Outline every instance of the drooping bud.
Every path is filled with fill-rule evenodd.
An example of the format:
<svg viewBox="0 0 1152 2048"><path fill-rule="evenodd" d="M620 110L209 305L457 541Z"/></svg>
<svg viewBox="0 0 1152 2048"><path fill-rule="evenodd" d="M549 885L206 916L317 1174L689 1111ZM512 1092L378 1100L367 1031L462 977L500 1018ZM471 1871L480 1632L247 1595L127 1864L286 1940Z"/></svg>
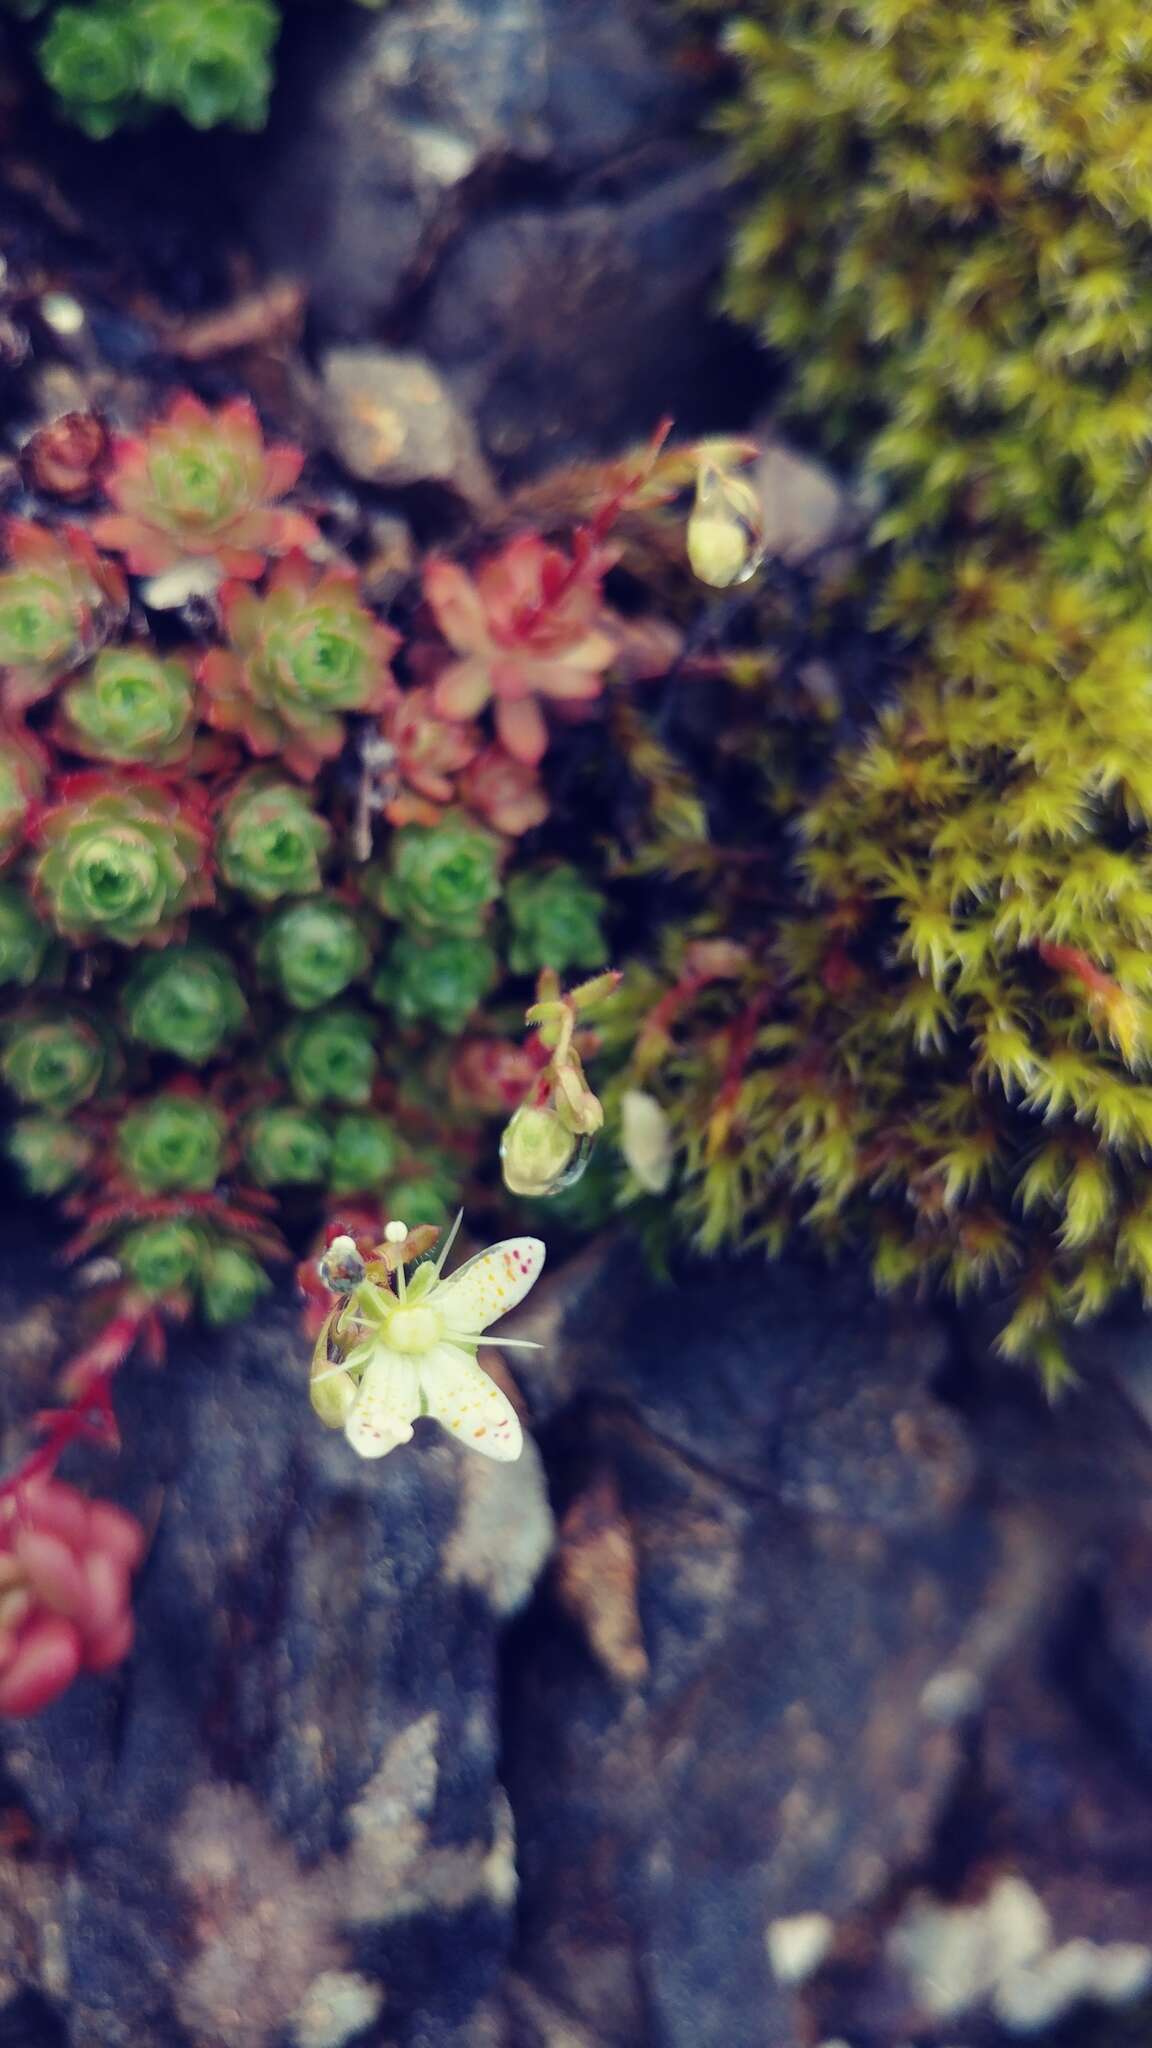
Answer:
<svg viewBox="0 0 1152 2048"><path fill-rule="evenodd" d="M511 1193L526 1196L542 1196L557 1192L577 1178L583 1164L579 1156L583 1148L579 1136L566 1127L554 1109L524 1104L514 1113L501 1138L500 1153L504 1183Z"/></svg>
<svg viewBox="0 0 1152 2048"><path fill-rule="evenodd" d="M715 588L725 589L750 581L764 561L763 516L755 487L723 466L705 449L701 450L693 508L688 521L686 540L690 566L699 580Z"/></svg>
<svg viewBox="0 0 1152 2048"><path fill-rule="evenodd" d="M356 1396L356 1383L339 1360L330 1357L331 1341L340 1310L336 1309L326 1317L317 1336L311 1362L309 1388L311 1407L327 1428L340 1429L346 1421ZM356 1257L353 1241L349 1238L335 1240L336 1245L352 1245L352 1253Z"/></svg>

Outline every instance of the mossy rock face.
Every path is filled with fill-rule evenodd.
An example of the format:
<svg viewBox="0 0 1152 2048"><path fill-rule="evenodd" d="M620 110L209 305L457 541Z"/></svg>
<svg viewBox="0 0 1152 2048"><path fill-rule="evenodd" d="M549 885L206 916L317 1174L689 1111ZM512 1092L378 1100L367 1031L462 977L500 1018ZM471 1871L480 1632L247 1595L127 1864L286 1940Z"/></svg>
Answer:
<svg viewBox="0 0 1152 2048"><path fill-rule="evenodd" d="M840 753L821 792L793 821L812 915L784 916L769 941L768 1010L779 1033L774 1068L740 1099L746 1145L761 1148L755 1188L700 1199L707 1230L730 1237L801 1215L834 1232L852 1215L874 1242L881 1285L937 1274L959 1292L991 1284L1015 1295L1002 1346L1062 1378L1058 1325L1096 1312L1119 1284L1152 1291L1152 1011L1152 595L1146 451L1152 299L1146 281L1152 181L1132 140L1145 114L1139 70L1148 25L1137 7L959 9L888 1L776 0L742 9L728 30L747 82L729 121L754 197L736 244L728 303L782 353L791 371L786 403L860 470L875 510L866 604L874 626L907 653L872 729Z"/></svg>

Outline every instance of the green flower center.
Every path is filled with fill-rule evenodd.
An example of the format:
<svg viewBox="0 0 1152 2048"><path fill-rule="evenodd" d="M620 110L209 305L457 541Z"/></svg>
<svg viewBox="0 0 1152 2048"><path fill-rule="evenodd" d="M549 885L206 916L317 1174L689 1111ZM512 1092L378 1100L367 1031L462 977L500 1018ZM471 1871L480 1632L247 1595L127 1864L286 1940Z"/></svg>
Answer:
<svg viewBox="0 0 1152 2048"><path fill-rule="evenodd" d="M385 1340L390 1347L406 1355L427 1353L439 1342L443 1334L443 1319L441 1313L431 1305L417 1306L398 1306L392 1313L386 1325Z"/></svg>

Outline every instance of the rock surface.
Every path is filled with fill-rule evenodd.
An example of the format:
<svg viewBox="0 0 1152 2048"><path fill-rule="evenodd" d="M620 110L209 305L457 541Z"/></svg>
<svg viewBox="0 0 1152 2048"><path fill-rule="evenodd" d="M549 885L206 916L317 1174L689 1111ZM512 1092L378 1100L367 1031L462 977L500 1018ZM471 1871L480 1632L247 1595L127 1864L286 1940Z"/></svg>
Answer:
<svg viewBox="0 0 1152 2048"><path fill-rule="evenodd" d="M663 412L673 411L686 431L743 423L765 379L757 351L712 314L735 202L720 146L705 131L711 85L693 68L681 18L661 0L407 0L407 4L346 20L305 8L289 26L273 129L251 168L247 219L265 265L305 280L314 334L322 343L380 341L418 350L439 368L477 421L486 453L516 475L562 456L606 452L649 433Z"/></svg>
<svg viewBox="0 0 1152 2048"><path fill-rule="evenodd" d="M560 1555L507 1657L506 1780L517 1822L523 1905L513 1993L521 2048L593 2043L599 2048L790 2048L836 2040L867 2048L1081 2038L1049 2031L1088 1999L1122 2040L1116 2012L1152 1988L1152 1788L1148 1748L1152 1438L1122 1395L1103 1381L1051 1413L1020 1375L961 1368L941 1325L871 1303L864 1282L796 1267L707 1271L656 1297L626 1253L574 1300L533 1385L560 1522Z"/></svg>
<svg viewBox="0 0 1152 2048"><path fill-rule="evenodd" d="M127 1501L154 1531L138 1598L139 1646L122 1674L80 1683L41 1719L4 1728L0 1777L0 2040L85 2048L650 2048L988 2048L1003 2041L1135 2043L1134 2004L1152 1987L1152 1654L1152 1436L1106 1379L1051 1413L1021 1377L964 1363L942 1322L872 1302L862 1277L796 1265L698 1268L659 1290L627 1247L584 1255L520 1319L548 1348L514 1355L552 1483L557 1545L536 1449L510 1470L467 1459L423 1424L410 1451L364 1466L312 1421L291 1306L223 1340L180 1340L163 1371L131 1365L117 1387L125 1453L89 1464L89 1483ZM59 1286L32 1218L7 1224L0 1266L0 1363L11 1416L42 1402L61 1317Z"/></svg>
<svg viewBox="0 0 1152 2048"><path fill-rule="evenodd" d="M464 1461L445 1439L382 1466L360 1464L311 1417L297 1317L289 1306L228 1339L179 1341L163 1371L132 1365L117 1384L124 1456L90 1465L90 1483L129 1502L155 1532L137 1594L138 1648L121 1674L74 1689L40 1718L2 1731L3 1806L21 1817L22 1846L0 1856L0 1990L44 2000L39 2017L61 2016L73 2048L232 2048L330 2048L365 2036L415 2048L480 2047L512 1934L515 1890L512 1819L498 1775L497 1632L527 1595L550 1544L551 1522L536 1452L511 1469ZM0 1271L0 1314L8 1399L42 1401L59 1279L35 1245L36 1225L8 1226Z"/></svg>

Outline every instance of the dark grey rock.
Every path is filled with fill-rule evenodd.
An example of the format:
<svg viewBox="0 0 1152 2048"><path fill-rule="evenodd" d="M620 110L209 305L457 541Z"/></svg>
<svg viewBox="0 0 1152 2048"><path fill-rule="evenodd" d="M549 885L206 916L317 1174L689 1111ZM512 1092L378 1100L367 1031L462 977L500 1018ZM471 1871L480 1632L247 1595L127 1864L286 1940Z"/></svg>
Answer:
<svg viewBox="0 0 1152 2048"><path fill-rule="evenodd" d="M138 1647L121 1673L80 1683L37 1720L4 1727L0 1756L9 1802L27 1814L33 1840L21 1863L0 1855L0 1983L48 1996L65 2016L74 2048L265 2048L292 2037L304 2048L342 2041L337 2019L378 2006L382 2040L406 2048L484 2037L484 2011L499 1985L512 1930L515 1888L511 1815L497 1775L496 1641L503 1618L525 1599L550 1543L551 1525L535 1452L510 1469L464 1460L447 1440L430 1437L403 1459L365 1466L317 1424L307 1403L305 1351L295 1310L287 1303L240 1333L178 1341L162 1370L131 1364L116 1382L124 1454L87 1463L89 1484L130 1504L155 1531L137 1592ZM0 1318L8 1354L34 1350L42 1377L60 1281L10 1223L0 1270Z"/></svg>
<svg viewBox="0 0 1152 2048"><path fill-rule="evenodd" d="M267 267L302 277L309 291L311 327L321 343L383 341L429 355L477 418L488 455L516 474L557 456L607 452L646 433L668 409L694 430L744 421L765 381L754 346L717 319L712 309L729 238L735 198L721 147L705 130L710 90L683 60L684 21L662 0L412 0L345 23L303 8L290 29L273 127L251 170L247 219Z"/></svg>
<svg viewBox="0 0 1152 2048"><path fill-rule="evenodd" d="M520 1841L522 1939L515 1958L516 2048L551 2048L565 2040L658 2048L773 2048L843 2039L863 2048L1041 2037L1083 1994L1125 2005L1152 1980L1152 1864L1140 1846L1152 1821L1148 1728L1150 1438L1130 1404L1104 1379L1052 1412L1020 1372L962 1366L941 1324L872 1302L864 1277L802 1266L699 1269L657 1292L625 1253L574 1297L533 1386L561 1521L560 1558L508 1661L507 1778ZM607 1608L633 1601L643 1655L612 1653L629 1638ZM604 1515L583 1510L585 1501L613 1502L610 1548ZM631 1542L634 1571L620 1570L621 1539Z"/></svg>

